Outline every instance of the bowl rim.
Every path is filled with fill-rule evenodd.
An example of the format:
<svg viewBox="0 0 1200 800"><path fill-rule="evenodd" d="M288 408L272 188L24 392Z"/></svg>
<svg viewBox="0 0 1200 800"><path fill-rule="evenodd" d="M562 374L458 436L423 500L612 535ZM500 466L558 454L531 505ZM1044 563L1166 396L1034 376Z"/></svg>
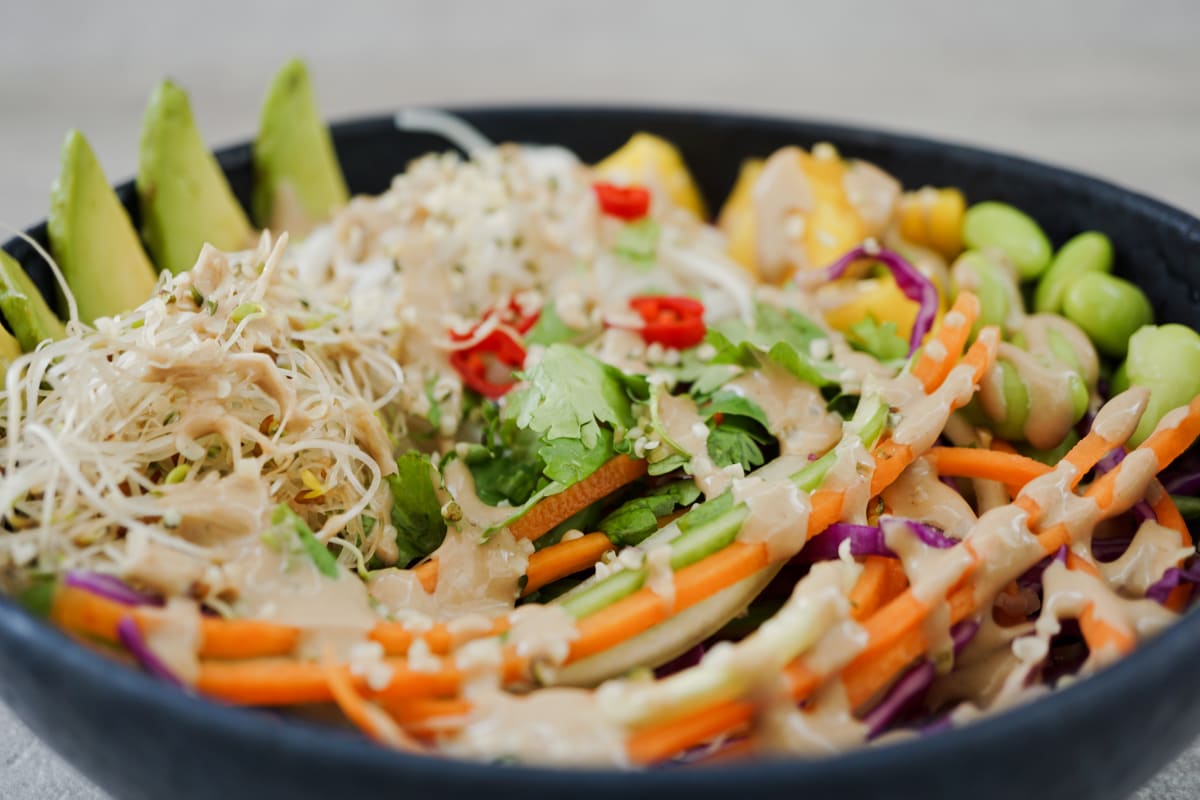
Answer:
<svg viewBox="0 0 1200 800"><path fill-rule="evenodd" d="M1127 656L1092 675L1023 704L954 728L951 735L913 736L813 758L773 757L702 766L698 769L654 769L632 770L497 764L453 759L455 778L485 788L498 778L537 782L547 789L573 790L582 779L602 789L637 790L741 789L749 778L761 787L814 779L829 782L868 770L898 769L915 761L946 763L970 753L986 752L1028 731L1050 727L1111 695L1126 695L1144 682L1144 672L1160 671L1195 650L1200 639L1200 614L1193 609ZM36 662L57 662L62 669L100 686L132 708L148 704L159 706L235 743L251 747L264 743L344 768L403 773L434 784L445 777L446 758L394 751L367 741L357 732L294 718L283 720L258 710L229 706L173 687L133 668L112 669L113 660L76 642L47 621L38 618L7 596L0 595L0 640L25 652ZM482 126L511 115L610 117L628 121L631 132L642 123L664 120L701 126L734 122L762 130L794 133L797 126L821 131L829 140L897 145L907 150L947 153L1004 171L1022 171L1064 187L1083 186L1152 215L1159 226L1177 228L1183 236L1200 244L1200 218L1165 202L1101 178L1018 155L916 134L805 117L735 110L601 103L597 104L515 103L447 106L443 109ZM352 115L329 123L334 141L394 127L394 112ZM251 158L251 140L242 140L213 150L222 169L243 167ZM15 236L0 245L24 264L30 257L28 244ZM44 238L45 219L25 228L25 235ZM135 188L131 178L115 186L123 201ZM1189 742L1167 743L1174 756Z"/></svg>

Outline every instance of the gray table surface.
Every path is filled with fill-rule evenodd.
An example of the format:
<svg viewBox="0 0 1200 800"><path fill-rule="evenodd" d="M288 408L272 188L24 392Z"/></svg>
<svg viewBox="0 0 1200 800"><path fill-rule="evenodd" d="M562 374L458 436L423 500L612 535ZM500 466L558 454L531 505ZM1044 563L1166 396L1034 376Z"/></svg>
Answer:
<svg viewBox="0 0 1200 800"><path fill-rule="evenodd" d="M221 144L252 133L265 83L284 58L297 53L309 59L324 112L333 117L418 104L568 100L734 108L820 117L924 133L1023 154L1094 173L1200 213L1200 47L1200 3L1184 0L1060 2L1017 0L986 4L909 0L905 2L639 2L628 0L575 4L547 1L494 3L295 0L291 2L98 3L53 1L5 5L0 35L0 224L19 227L43 217L61 138L70 126L85 131L114 181L133 173L142 104L156 79L171 74L191 90L197 118L210 143ZM7 710L0 706L0 798L39 800L106 797L35 739ZM1200 742L1135 796L1139 799L1200 797Z"/></svg>

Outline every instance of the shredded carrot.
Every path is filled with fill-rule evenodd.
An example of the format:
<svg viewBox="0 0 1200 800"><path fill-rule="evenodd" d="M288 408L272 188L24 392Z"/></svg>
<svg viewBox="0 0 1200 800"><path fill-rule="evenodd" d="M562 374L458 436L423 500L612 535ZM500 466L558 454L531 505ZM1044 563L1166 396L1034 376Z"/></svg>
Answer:
<svg viewBox="0 0 1200 800"><path fill-rule="evenodd" d="M616 548L605 534L597 532L588 534L576 539L560 542L530 555L526 571L526 582L522 594L528 594L550 583L596 564L604 554Z"/></svg>
<svg viewBox="0 0 1200 800"><path fill-rule="evenodd" d="M903 569L898 560L882 556L866 556L863 562L863 571L852 590L849 596L853 619L861 621L873 614L877 609L892 598L888 596L895 583L897 572L901 581L906 582Z"/></svg>
<svg viewBox="0 0 1200 800"><path fill-rule="evenodd" d="M1010 492L1016 494L1030 480L1050 472L1052 468L1031 458L998 450L966 447L932 447L926 455L931 461L939 475L952 477L975 478L998 481L1006 485Z"/></svg>
<svg viewBox="0 0 1200 800"><path fill-rule="evenodd" d="M383 710L368 701L358 693L349 670L343 666L329 666L324 669L331 697L344 715L370 738L383 744L399 749L417 751L421 749Z"/></svg>
<svg viewBox="0 0 1200 800"><path fill-rule="evenodd" d="M203 658L222 659L255 658L285 655L293 651L301 633L294 627L265 621L238 619L224 619L203 617L200 622L201 633L198 654ZM55 624L66 630L112 642L118 641L117 625L121 618L131 614L130 607L83 589L64 585L56 592L50 615ZM148 613L142 609L133 609L132 613L139 626L145 628Z"/></svg>
<svg viewBox="0 0 1200 800"><path fill-rule="evenodd" d="M201 693L238 705L277 706L329 702L332 698L326 668L320 664L283 659L257 659L241 661L201 661L195 688ZM445 696L454 694L460 686L461 674L453 668L444 668L435 672L413 671L404 660L393 659L386 662L392 671L392 678L387 687L376 694L394 699ZM360 692L366 687L356 678L356 686Z"/></svg>
<svg viewBox="0 0 1200 800"><path fill-rule="evenodd" d="M979 314L980 306L978 298L972 293L964 291L959 294L952 307L931 339L924 347L919 358L913 365L911 372L923 385L927 393L931 392L945 380L966 345L972 327ZM947 318L955 320L958 324L951 325L946 322Z"/></svg>
<svg viewBox="0 0 1200 800"><path fill-rule="evenodd" d="M622 454L611 459L590 475L559 493L547 497L538 502L521 517L507 527L517 539L536 539L549 531L557 525L597 501L611 494L618 489L646 474L647 465L644 460L634 459Z"/></svg>
<svg viewBox="0 0 1200 800"><path fill-rule="evenodd" d="M650 764L672 756L696 743L705 741L723 733L732 733L749 722L753 718L754 706L746 701L729 701L673 720L670 726L657 726L633 733L627 744L627 750L631 761L637 764Z"/></svg>

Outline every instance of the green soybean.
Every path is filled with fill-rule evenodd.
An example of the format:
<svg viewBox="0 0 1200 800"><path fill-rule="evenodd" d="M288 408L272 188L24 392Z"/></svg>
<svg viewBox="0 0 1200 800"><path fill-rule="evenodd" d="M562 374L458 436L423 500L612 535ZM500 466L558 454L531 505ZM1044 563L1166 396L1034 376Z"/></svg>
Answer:
<svg viewBox="0 0 1200 800"><path fill-rule="evenodd" d="M1002 438L1012 441L1019 441L1025 438L1024 428L1028 417L1030 400L1028 391L1015 366L1005 359L998 359L995 366L1001 373L1005 412L1004 419L993 420L993 431Z"/></svg>
<svg viewBox="0 0 1200 800"><path fill-rule="evenodd" d="M1061 247L1038 284L1034 297L1034 309L1040 313L1060 313L1067 288L1076 277L1089 272L1111 273L1113 263L1113 247L1107 236L1100 232L1089 231L1076 235Z"/></svg>
<svg viewBox="0 0 1200 800"><path fill-rule="evenodd" d="M997 201L987 201L973 206L965 213L963 224L963 240L970 249L998 248L1012 260L1022 281L1037 279L1051 263L1052 250L1049 239L1037 223L1023 212L1012 206Z"/></svg>
<svg viewBox="0 0 1200 800"><path fill-rule="evenodd" d="M1146 410L1131 440L1134 445L1139 444L1148 437L1165 414L1175 408L1187 404L1200 393L1200 334L1183 325L1169 324L1160 326L1145 326L1138 331L1129 339L1129 354L1124 366L1129 384L1149 389L1150 397Z"/></svg>
<svg viewBox="0 0 1200 800"><path fill-rule="evenodd" d="M1116 358L1123 357L1127 352L1130 337L1140 328L1153 322L1153 310L1147 297L1137 286L1120 278L1102 272L1090 272L1078 277L1069 284L1063 298L1063 315L1082 329L1103 354Z"/></svg>
<svg viewBox="0 0 1200 800"><path fill-rule="evenodd" d="M994 325L1000 327L1006 334L1005 325L1010 316L1012 303L1011 279L1002 267L982 251L970 250L959 256L951 269L957 292L970 287L980 301L980 312L972 327L971 338L975 338L983 326Z"/></svg>

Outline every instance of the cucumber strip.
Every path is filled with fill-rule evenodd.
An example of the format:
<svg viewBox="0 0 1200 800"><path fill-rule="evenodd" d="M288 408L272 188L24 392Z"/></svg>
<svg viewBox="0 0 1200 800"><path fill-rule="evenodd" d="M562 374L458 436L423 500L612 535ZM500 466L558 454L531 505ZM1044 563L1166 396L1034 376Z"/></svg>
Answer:
<svg viewBox="0 0 1200 800"><path fill-rule="evenodd" d="M733 504L731 491L727 491L718 497L696 507L678 521L681 534L670 543L672 571L676 571L695 563L727 546L734 541L749 512L745 503ZM578 620L596 613L641 589L649 574L646 568L622 570L588 587L561 599L564 610ZM889 409L876 397L862 399L854 418L846 424L846 437L859 436L867 447L872 446L884 432ZM790 479L803 491L812 492L818 487L836 461L836 448L791 475ZM730 505L728 509L709 519L712 509L720 504ZM692 529L687 525L689 517L704 519Z"/></svg>

